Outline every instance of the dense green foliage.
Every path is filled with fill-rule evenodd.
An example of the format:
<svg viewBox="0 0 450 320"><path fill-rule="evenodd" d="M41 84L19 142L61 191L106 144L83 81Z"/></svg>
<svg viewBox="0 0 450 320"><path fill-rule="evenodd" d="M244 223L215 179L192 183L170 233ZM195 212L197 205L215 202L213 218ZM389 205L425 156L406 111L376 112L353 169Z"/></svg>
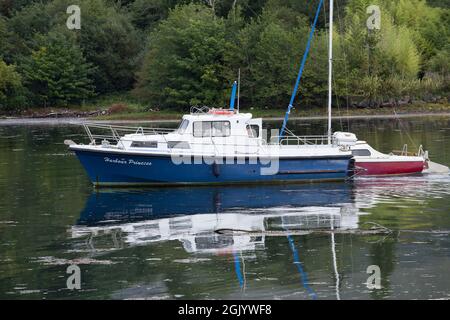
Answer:
<svg viewBox="0 0 450 320"><path fill-rule="evenodd" d="M285 107L288 102L318 2L309 0L80 0L76 3L81 7L81 30L67 30L67 8L74 1L66 0L0 0L0 57L2 72L7 75L0 88L0 105L2 109L28 106L71 105L79 103L92 96L132 90L134 95L150 107L173 108L186 108L193 104L223 106L227 104L231 84L237 77L237 71L241 69L241 104L261 108ZM440 97L448 97L450 90L450 11L446 0L335 0L334 50L335 54L334 83L336 102L367 106L378 106L384 103L395 104L401 100L435 100ZM297 106L324 105L327 95L328 1L325 2L297 98ZM381 30L368 30L366 23L368 18L367 7L374 4L381 8Z"/></svg>
<svg viewBox="0 0 450 320"><path fill-rule="evenodd" d="M225 37L226 30L223 20L219 18L214 18L212 11L201 5L190 5L175 8L167 20L162 22L150 40L151 46L144 60L136 91L138 95L158 105L179 106L186 106L186 104L215 104L222 100L223 96L222 92L226 83L223 70L223 58L227 43ZM185 19L189 16L193 19Z"/></svg>
<svg viewBox="0 0 450 320"><path fill-rule="evenodd" d="M449 81L448 76L436 69L431 68L431 62L441 57L440 63L448 65L450 60L444 61L446 48L450 40L450 33L449 24L445 24L447 11L431 8L422 0L401 0L397 1L381 0L350 0L345 10L345 17L342 29L337 38L343 63L339 64L335 76L338 82L337 91L340 96L347 95L368 100L371 105L378 105L385 101L394 101L406 97L418 99L423 99L435 95L440 91L446 94L445 85ZM376 4L380 6L382 14L381 19L381 29L372 31L360 26L366 22L366 8L371 4Z"/></svg>
<svg viewBox="0 0 450 320"><path fill-rule="evenodd" d="M25 83L28 87L33 89L33 93L34 103L40 105L56 105L65 106L70 103L78 102L93 95L93 89L92 80L88 77L93 73L91 66L83 56L81 50L71 39L64 37L60 34L49 33L41 39L39 48L30 55L22 65Z"/></svg>
<svg viewBox="0 0 450 320"><path fill-rule="evenodd" d="M0 59L0 109L8 109L16 107L19 107L25 103L24 98L24 90L22 84L21 76L17 73L14 66L9 66L4 62Z"/></svg>

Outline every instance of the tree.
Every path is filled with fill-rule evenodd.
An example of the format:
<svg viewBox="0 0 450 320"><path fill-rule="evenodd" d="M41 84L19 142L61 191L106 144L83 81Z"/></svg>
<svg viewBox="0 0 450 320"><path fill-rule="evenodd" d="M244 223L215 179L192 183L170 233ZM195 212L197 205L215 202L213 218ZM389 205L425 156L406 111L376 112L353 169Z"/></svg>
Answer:
<svg viewBox="0 0 450 320"><path fill-rule="evenodd" d="M0 18L0 58L2 58L6 47L7 37L7 30L6 19L4 19L1 15Z"/></svg>
<svg viewBox="0 0 450 320"><path fill-rule="evenodd" d="M427 0L427 3L430 5L435 7L450 8L450 2L449 4L448 0Z"/></svg>
<svg viewBox="0 0 450 320"><path fill-rule="evenodd" d="M236 69L241 68L242 79L241 86L242 103L257 107L287 107L306 45L310 30L309 20L306 16L297 17L295 24L292 19L288 22L279 19L279 14L287 8L278 7L265 9L262 15L244 27L239 33L231 50L227 50L226 61L229 66L226 70L232 70L234 74ZM297 105L306 105L319 102L325 95L327 88L326 84L327 74L327 53L324 35L316 30L297 96Z"/></svg>
<svg viewBox="0 0 450 320"><path fill-rule="evenodd" d="M440 80L441 84L440 88L440 92L448 96L450 95L450 45L448 45L441 50L437 52L437 53L429 62L427 66L430 74L427 75L428 80ZM435 90L435 92L439 92L439 90Z"/></svg>
<svg viewBox="0 0 450 320"><path fill-rule="evenodd" d="M129 90L135 86L134 94L153 104L166 107L182 107L194 104L225 105L229 97L231 84L237 77L237 69L241 69L241 101L243 105L258 107L285 107L291 92L319 0L79 0L75 3L71 0L0 0L0 57L8 66L15 65L18 73L29 72L22 77L25 82L31 78L30 61L38 58L55 68L52 72L56 75L58 66L44 59L51 59L41 49L49 47L41 39L57 34L71 43L82 56L85 62L96 67L96 72L88 75L99 94ZM446 0L340 0L335 2L334 58L334 93L341 99L348 97L347 101L378 106L385 99L400 99L399 95L414 96L416 92L444 95L449 91L448 57L450 38L450 10ZM328 1L324 1L310 53L297 96L296 106L323 105L327 98L327 55ZM82 17L81 30L68 31L66 27L67 7L73 4L80 5ZM366 11L369 5L378 5L381 9L381 30L368 30L366 24L369 15ZM26 83L28 89L36 90L34 97L45 97L43 88Z"/></svg>
<svg viewBox="0 0 450 320"><path fill-rule="evenodd" d="M129 4L129 9L132 21L135 26L141 29L151 29L160 21L166 18L171 7L171 1L165 0L136 0Z"/></svg>
<svg viewBox="0 0 450 320"><path fill-rule="evenodd" d="M377 45L378 62L377 62L380 67L379 72L385 76L401 75L401 76L412 79L417 77L420 67L421 57L415 44L414 43L413 36L407 27L403 26L396 26L390 23L389 20L384 20L381 32L381 37Z"/></svg>
<svg viewBox="0 0 450 320"><path fill-rule="evenodd" d="M438 51L436 55L429 61L428 68L430 71L435 72L444 77L450 77L450 44L449 44L440 51Z"/></svg>
<svg viewBox="0 0 450 320"><path fill-rule="evenodd" d="M360 100L365 100L371 105L380 105L387 91L391 97L393 90L386 91L382 84L391 83L396 85L401 83L407 84L418 78L422 57L415 42L415 33L405 26L397 24L390 13L393 9L381 1L375 1L381 8L381 30L368 30L366 26L367 14L366 7L374 2L370 0L350 0L345 10L344 29L342 33L336 37L336 60L343 61L335 66L335 80L337 84L336 93L349 95ZM405 90L394 90L399 94L404 94Z"/></svg>
<svg viewBox="0 0 450 320"><path fill-rule="evenodd" d="M191 4L184 6L178 6L170 12L168 18L160 24L155 32L150 37L150 48L144 59L142 67L138 74L138 81L134 94L140 98L147 100L153 105L165 107L186 107L197 104L216 106L224 105L226 98L225 91L228 85L223 75L223 57L227 47L224 21L220 18L215 18L211 9L202 5Z"/></svg>
<svg viewBox="0 0 450 320"><path fill-rule="evenodd" d="M382 0L382 3L397 26L407 28L411 34L416 45L423 57L423 61L429 60L437 51L448 43L450 35L450 30L448 24L449 20L445 21L445 15L448 11L438 8L433 8L429 6L425 0L400 0L396 1Z"/></svg>
<svg viewBox="0 0 450 320"><path fill-rule="evenodd" d="M271 23L265 27L260 35L260 38L255 48L256 53L255 58L255 63L252 67L252 73L254 77L258 100L269 106L274 105L279 107L284 100L286 104L292 84L292 80L295 77L293 67L296 63L294 59L295 55L285 54L295 52L295 37L293 33L285 31L282 27L275 23Z"/></svg>
<svg viewBox="0 0 450 320"><path fill-rule="evenodd" d="M77 103L92 96L94 92L94 88L90 77L93 70L91 64L87 63L78 45L71 39L67 36L57 33L50 33L46 36L41 38L39 49L35 50L23 66L24 82L26 86L33 94L33 102L37 104L46 106L61 105L66 106L71 103Z"/></svg>
<svg viewBox="0 0 450 320"><path fill-rule="evenodd" d="M126 90L132 88L134 81L134 75L137 69L144 40L139 33L134 27L130 21L129 15L112 7L107 7L104 0L85 0L80 2L80 6L83 13L82 28L78 33L79 40L79 44L82 49L87 61L98 67L97 71L94 75L94 83L98 92L101 93Z"/></svg>
<svg viewBox="0 0 450 320"><path fill-rule="evenodd" d="M0 111L7 110L22 106L25 104L24 89L22 85L21 77L13 65L7 65L4 61L0 60Z"/></svg>
<svg viewBox="0 0 450 320"><path fill-rule="evenodd" d="M5 15L3 16L9 17L14 14L15 11L22 9L22 8L31 4L35 2L47 2L50 0L0 0L0 15Z"/></svg>
<svg viewBox="0 0 450 320"><path fill-rule="evenodd" d="M52 23L52 14L46 10L46 5L43 3L37 2L31 4L16 12L12 17L7 20L7 36L5 39L3 55L6 62L20 65L23 58L30 55L32 50L36 49L36 43L35 36L38 34L45 34L50 30Z"/></svg>
<svg viewBox="0 0 450 320"><path fill-rule="evenodd" d="M177 5L187 4L193 1L190 0L136 0L129 3L127 7L130 13L133 24L138 28L144 30L151 30L161 21L167 18L169 11ZM200 0L196 1L200 3Z"/></svg>
<svg viewBox="0 0 450 320"><path fill-rule="evenodd" d="M81 9L82 21L81 30L73 30L74 38L88 61L98 67L94 80L97 92L102 93L130 89L134 81L134 76L144 42L142 37L132 24L129 15L122 9L107 4L105 0L80 0L77 4ZM70 0L54 0L48 3L37 2L25 7L8 20L9 35L5 58L6 62L14 62L20 65L22 60L38 49L39 42L37 38L50 32L59 33L68 31L65 26L68 16L66 12L68 6L74 3Z"/></svg>

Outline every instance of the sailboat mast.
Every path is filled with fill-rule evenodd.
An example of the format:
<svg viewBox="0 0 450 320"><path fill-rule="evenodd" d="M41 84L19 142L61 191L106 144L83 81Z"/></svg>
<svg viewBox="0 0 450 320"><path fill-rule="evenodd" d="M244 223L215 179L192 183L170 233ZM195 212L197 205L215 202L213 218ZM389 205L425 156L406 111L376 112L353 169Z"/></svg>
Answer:
<svg viewBox="0 0 450 320"><path fill-rule="evenodd" d="M331 126L331 119L332 97L332 78L333 56L333 0L330 0L329 3L330 3L329 12L330 17L329 18L329 68L328 91L328 144L331 144L332 129Z"/></svg>

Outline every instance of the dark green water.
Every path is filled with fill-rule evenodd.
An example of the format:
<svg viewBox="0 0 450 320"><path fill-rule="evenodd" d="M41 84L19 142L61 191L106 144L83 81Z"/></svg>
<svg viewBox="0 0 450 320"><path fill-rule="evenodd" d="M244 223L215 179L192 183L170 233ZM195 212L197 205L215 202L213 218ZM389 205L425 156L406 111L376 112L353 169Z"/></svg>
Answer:
<svg viewBox="0 0 450 320"><path fill-rule="evenodd" d="M450 298L450 241L449 236L450 224L450 176L434 175L387 178L359 179L352 183L289 185L285 186L110 190L95 193L75 156L67 152L63 139L84 140L82 128L65 124L53 125L0 123L0 299L108 299L112 298L185 299L273 298L278 299L433 299ZM396 120L350 120L351 130L381 151L388 152L407 143L423 144L435 162L450 165L450 119L433 117ZM368 229L375 222L395 231L389 235L330 234L317 233L289 235L289 230L315 230L322 228ZM325 121L297 122L290 125L299 134L323 134ZM66 288L67 266L77 264L81 270L81 290L70 290ZM381 272L381 289L369 289L366 285L370 265L378 265ZM215 230L236 227L240 229L282 231L282 233L218 234ZM334 122L335 130L347 129L347 120Z"/></svg>

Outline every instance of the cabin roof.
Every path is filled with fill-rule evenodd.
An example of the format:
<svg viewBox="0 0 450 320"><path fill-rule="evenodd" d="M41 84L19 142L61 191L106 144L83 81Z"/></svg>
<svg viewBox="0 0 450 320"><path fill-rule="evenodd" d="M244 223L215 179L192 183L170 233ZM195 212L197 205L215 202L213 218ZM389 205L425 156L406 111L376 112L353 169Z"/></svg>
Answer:
<svg viewBox="0 0 450 320"><path fill-rule="evenodd" d="M234 120L232 121L238 120L242 120L246 121L252 119L252 114L250 113L245 113L223 114L201 113L197 114L192 114L184 115L183 118L188 120L195 121L219 121Z"/></svg>

